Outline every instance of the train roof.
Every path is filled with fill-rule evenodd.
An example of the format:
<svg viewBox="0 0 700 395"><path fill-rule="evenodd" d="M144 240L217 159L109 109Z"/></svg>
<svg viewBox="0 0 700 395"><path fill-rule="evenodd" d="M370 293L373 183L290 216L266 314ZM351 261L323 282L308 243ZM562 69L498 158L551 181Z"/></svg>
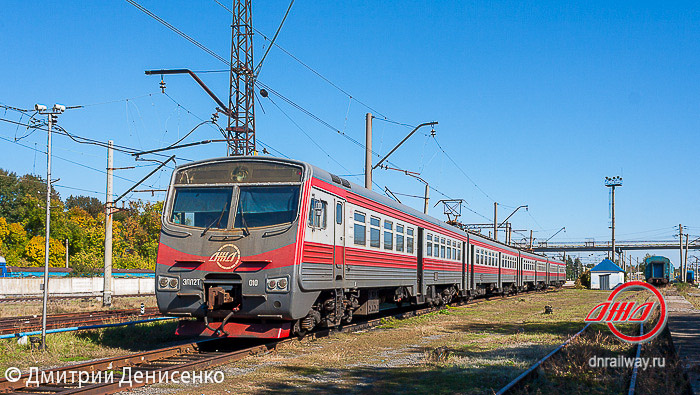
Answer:
<svg viewBox="0 0 700 395"><path fill-rule="evenodd" d="M653 262L657 262L670 263L670 259L666 257L662 256L652 256L645 258L645 262L648 263Z"/></svg>
<svg viewBox="0 0 700 395"><path fill-rule="evenodd" d="M194 166L212 162L244 160L249 161L278 161L303 166L311 170L313 176L325 182L351 191L361 196L377 202L448 230L486 243L493 244L502 249L514 252L519 251L523 254L531 257L549 259L541 255L521 250L474 232L466 231L396 201L358 184L351 182L310 163L286 158L281 158L270 156L247 156L245 157L222 157L214 158L192 162L177 167L176 170L185 167Z"/></svg>

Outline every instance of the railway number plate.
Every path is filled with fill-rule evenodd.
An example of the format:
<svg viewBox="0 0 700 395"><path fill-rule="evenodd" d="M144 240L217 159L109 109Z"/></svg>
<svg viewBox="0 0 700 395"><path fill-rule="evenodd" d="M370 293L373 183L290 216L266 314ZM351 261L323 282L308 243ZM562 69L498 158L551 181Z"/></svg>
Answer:
<svg viewBox="0 0 700 395"><path fill-rule="evenodd" d="M185 286L199 286L201 282L201 279L185 278L186 279L182 279L182 285Z"/></svg>

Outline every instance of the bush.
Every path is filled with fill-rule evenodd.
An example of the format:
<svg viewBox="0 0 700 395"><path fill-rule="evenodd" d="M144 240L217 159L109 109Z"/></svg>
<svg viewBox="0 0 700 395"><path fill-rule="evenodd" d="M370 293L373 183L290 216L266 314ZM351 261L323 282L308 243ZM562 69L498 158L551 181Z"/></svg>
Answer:
<svg viewBox="0 0 700 395"><path fill-rule="evenodd" d="M155 270L155 262L148 259L142 257L136 254L125 254L124 256L118 257L114 257L114 268L123 269L144 269Z"/></svg>
<svg viewBox="0 0 700 395"><path fill-rule="evenodd" d="M72 276L87 276L103 272L102 268L104 267L104 254L99 254L93 251L81 251L70 258L70 267L73 269Z"/></svg>
<svg viewBox="0 0 700 395"><path fill-rule="evenodd" d="M591 269L587 270L579 276L575 283L575 288L580 289L586 289L590 288L591 274L590 270Z"/></svg>

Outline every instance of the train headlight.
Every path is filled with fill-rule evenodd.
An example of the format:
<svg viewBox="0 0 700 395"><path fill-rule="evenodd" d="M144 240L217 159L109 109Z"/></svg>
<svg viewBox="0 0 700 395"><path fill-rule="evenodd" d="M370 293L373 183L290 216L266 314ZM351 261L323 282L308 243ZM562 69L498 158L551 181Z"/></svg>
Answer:
<svg viewBox="0 0 700 395"><path fill-rule="evenodd" d="M277 284L277 280L275 279L269 279L267 282L267 286L268 290L273 290L276 288Z"/></svg>
<svg viewBox="0 0 700 395"><path fill-rule="evenodd" d="M177 291L179 287L179 278L174 277L162 276L158 276L158 289L162 291Z"/></svg>
<svg viewBox="0 0 700 395"><path fill-rule="evenodd" d="M282 278L277 281L277 288L281 290L286 290L287 286L287 280L286 278Z"/></svg>
<svg viewBox="0 0 700 395"><path fill-rule="evenodd" d="M266 285L268 292L288 292L288 280L285 276L281 278L272 278L267 280Z"/></svg>

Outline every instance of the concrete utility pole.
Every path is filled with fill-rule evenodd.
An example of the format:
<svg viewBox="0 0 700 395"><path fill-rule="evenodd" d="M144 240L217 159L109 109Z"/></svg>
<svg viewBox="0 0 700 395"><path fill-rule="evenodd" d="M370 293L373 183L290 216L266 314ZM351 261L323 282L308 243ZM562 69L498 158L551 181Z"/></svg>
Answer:
<svg viewBox="0 0 700 395"><path fill-rule="evenodd" d="M493 229L493 239L497 241L497 225L498 227L497 218L497 211L498 203L496 202L494 202L494 210Z"/></svg>
<svg viewBox="0 0 700 395"><path fill-rule="evenodd" d="M69 266L69 250L68 239L65 239L65 267L68 268Z"/></svg>
<svg viewBox="0 0 700 395"><path fill-rule="evenodd" d="M111 306L111 290L112 268L112 243L113 189L113 141L109 139L108 146L107 175L106 196L105 239L104 272L103 303L103 306Z"/></svg>
<svg viewBox="0 0 700 395"><path fill-rule="evenodd" d="M373 117L371 113L366 113L366 124L365 165L365 188L372 190L372 121Z"/></svg>
<svg viewBox="0 0 700 395"><path fill-rule="evenodd" d="M429 185L426 181L425 183L424 202L424 214L428 215L429 205Z"/></svg>
<svg viewBox="0 0 700 395"><path fill-rule="evenodd" d="M57 116L65 110L65 106L55 104L51 111L47 111L47 107L36 103L35 109L39 114L46 115L48 120L47 147L47 173L46 182L47 186L46 199L45 245L44 274L43 284L42 323L41 349L46 351L46 319L49 288L50 227L51 188L51 162L52 156L51 152L52 146L52 126L57 120Z"/></svg>
<svg viewBox="0 0 700 395"><path fill-rule="evenodd" d="M612 230L611 245L611 260L615 263L615 187L622 186L622 177L618 176L613 177L605 177L605 183L606 187L611 187L612 197L612 212L611 216L612 220L612 224L611 228Z"/></svg>
<svg viewBox="0 0 700 395"><path fill-rule="evenodd" d="M530 246L529 250L532 251L533 247L533 230L530 230L530 237L529 246Z"/></svg>
<svg viewBox="0 0 700 395"><path fill-rule="evenodd" d="M679 224L679 251L680 255L679 258L679 262L680 278L682 282L685 282L685 278L683 268L683 231L682 224Z"/></svg>
<svg viewBox="0 0 700 395"><path fill-rule="evenodd" d="M684 264L684 268L685 280L683 281L687 282L688 260L689 235L687 234L685 235L686 239L685 245Z"/></svg>

